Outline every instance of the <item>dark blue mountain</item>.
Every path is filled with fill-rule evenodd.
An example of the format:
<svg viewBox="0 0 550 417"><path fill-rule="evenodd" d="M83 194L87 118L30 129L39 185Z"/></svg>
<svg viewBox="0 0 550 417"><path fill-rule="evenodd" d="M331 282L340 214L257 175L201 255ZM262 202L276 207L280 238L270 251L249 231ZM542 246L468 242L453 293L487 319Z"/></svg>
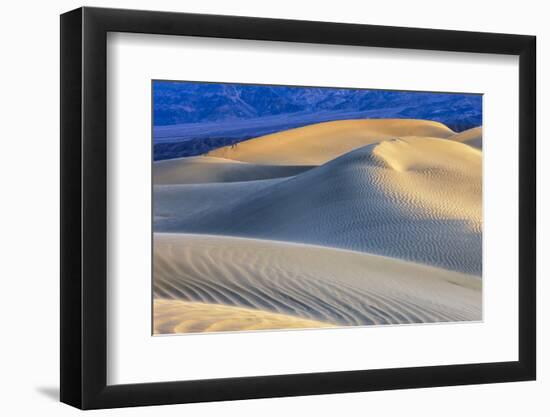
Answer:
<svg viewBox="0 0 550 417"><path fill-rule="evenodd" d="M412 118L439 121L458 132L482 124L482 96L478 94L460 94L354 89L304 87L154 81L153 90L155 159L163 159L201 154L213 149L261 135L323 121L364 118Z"/></svg>

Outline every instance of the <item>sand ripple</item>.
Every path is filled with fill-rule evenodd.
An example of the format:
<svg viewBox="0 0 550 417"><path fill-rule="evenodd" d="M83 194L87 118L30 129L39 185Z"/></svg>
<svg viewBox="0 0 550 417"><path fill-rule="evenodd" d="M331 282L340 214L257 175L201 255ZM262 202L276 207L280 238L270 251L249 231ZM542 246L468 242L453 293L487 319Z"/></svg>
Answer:
<svg viewBox="0 0 550 417"><path fill-rule="evenodd" d="M154 299L169 299L212 305L212 311L205 316L206 322L197 324L201 329L211 328L209 322L222 313L218 306L231 306L311 320L329 325L360 325L481 320L481 280L476 277L435 268L367 254L321 247L260 240L215 236L174 234L155 234ZM172 318L166 317L157 325L175 328L181 321L178 313ZM284 321L265 316L270 328L288 328ZM244 324L228 324L232 329L248 326L249 314L243 313ZM228 312L228 322L237 322L236 311ZM204 312L206 307L201 305L195 312ZM164 308L154 314L169 314ZM188 323L181 326L185 329L193 326Z"/></svg>
<svg viewBox="0 0 550 417"><path fill-rule="evenodd" d="M481 151L454 141L434 138L404 137L359 148L325 164L290 178L229 184L210 184L172 188L156 187L155 200L160 213L167 214L155 222L155 230L163 232L182 232L251 237L314 244L372 253L432 265L471 274L482 275L482 218Z"/></svg>

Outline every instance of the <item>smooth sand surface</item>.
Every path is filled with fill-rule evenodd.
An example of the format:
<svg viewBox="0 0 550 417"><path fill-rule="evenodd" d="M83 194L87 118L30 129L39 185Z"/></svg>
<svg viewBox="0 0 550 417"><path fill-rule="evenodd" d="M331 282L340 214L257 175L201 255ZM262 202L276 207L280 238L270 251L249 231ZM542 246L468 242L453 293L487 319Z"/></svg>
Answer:
<svg viewBox="0 0 550 417"><path fill-rule="evenodd" d="M456 134L448 138L449 139L469 145L478 149L482 149L482 127L475 127Z"/></svg>
<svg viewBox="0 0 550 417"><path fill-rule="evenodd" d="M181 184L227 182L234 182L275 178L292 176L305 171L311 168L311 166L299 166L261 165L214 157L206 156L180 158L155 162L153 169L153 183L158 185L167 184Z"/></svg>
<svg viewBox="0 0 550 417"><path fill-rule="evenodd" d="M165 299L154 299L154 334L188 333L205 332L238 331L267 330L275 329L318 328L335 327L332 324L254 309L217 304Z"/></svg>
<svg viewBox="0 0 550 417"><path fill-rule="evenodd" d="M210 152L207 156L224 158L260 164L287 165L320 165L329 161L354 149L384 140L405 136L424 136L446 138L454 134L452 130L440 123L431 121L402 119L370 119L366 120L349 120L326 122L288 130L240 142L236 145L220 148Z"/></svg>
<svg viewBox="0 0 550 417"><path fill-rule="evenodd" d="M248 237L306 243L353 250L397 258L481 276L482 250L481 151L455 141L435 138L405 137L358 148L325 164L289 178L228 184L211 184L155 187L156 231L211 234Z"/></svg>
<svg viewBox="0 0 550 417"><path fill-rule="evenodd" d="M181 231L193 225L203 224L208 219L219 215L220 211L224 211L249 198L264 189L285 180L285 178L275 178L275 179L241 182L190 184L164 185L157 185L153 186L154 197L155 229L167 231Z"/></svg>
<svg viewBox="0 0 550 417"><path fill-rule="evenodd" d="M231 237L179 234L155 234L154 290L155 306L155 318L157 333L172 332L239 330L263 328L316 327L324 325L361 325L481 320L481 280L477 277L369 254L316 246ZM315 321L298 323L293 318ZM184 304L162 300L172 300L189 302Z"/></svg>

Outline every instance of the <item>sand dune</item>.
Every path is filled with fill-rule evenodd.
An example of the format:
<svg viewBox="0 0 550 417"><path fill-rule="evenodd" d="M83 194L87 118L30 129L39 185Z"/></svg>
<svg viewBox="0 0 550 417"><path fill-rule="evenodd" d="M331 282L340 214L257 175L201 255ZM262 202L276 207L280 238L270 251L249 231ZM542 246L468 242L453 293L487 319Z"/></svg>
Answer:
<svg viewBox="0 0 550 417"><path fill-rule="evenodd" d="M482 149L482 126L478 127L475 127L456 134L448 138L449 139L466 144L479 149Z"/></svg>
<svg viewBox="0 0 550 417"><path fill-rule="evenodd" d="M154 304L154 334L187 333L205 332L267 330L272 329L317 328L335 327L333 324L320 322L287 315L273 313L249 308L245 308L216 304L163 299L155 299Z"/></svg>
<svg viewBox="0 0 550 417"><path fill-rule="evenodd" d="M218 149L206 156L175 159L154 164L154 334L326 327L336 326L481 320L482 238L481 127L456 134L440 123L415 120L349 120L316 124L248 140L236 146Z"/></svg>
<svg viewBox="0 0 550 417"><path fill-rule="evenodd" d="M248 181L292 176L305 171L311 168L311 166L300 166L260 165L215 157L205 156L196 156L155 162L153 170L153 183L158 185L163 184L181 184Z"/></svg>
<svg viewBox="0 0 550 417"><path fill-rule="evenodd" d="M224 158L260 164L287 165L320 165L326 162L357 148L384 140L404 136L425 136L441 138L446 138L454 134L452 130L440 123L431 121L402 119L369 119L367 120L349 120L320 123L276 133L244 141L232 147L228 146L211 151L208 156Z"/></svg>
<svg viewBox="0 0 550 417"><path fill-rule="evenodd" d="M155 250L154 277L155 317L157 332L236 330L266 326L270 328L311 327L326 325L361 325L476 320L481 320L481 280L477 277L364 253L307 245L229 237L179 234L155 234ZM292 318L311 320L315 322L295 322ZM175 300L190 302L181 304L162 300ZM247 309L242 311L231 307Z"/></svg>
<svg viewBox="0 0 550 417"><path fill-rule="evenodd" d="M454 141L435 138L407 137L362 147L320 166L290 178L229 184L208 184L155 189L155 200L161 215L155 222L155 231L195 233L251 237L313 244L354 250L397 258L477 275L481 275L482 242L481 237L481 151ZM206 197L210 193L219 195L215 197ZM222 195L231 196L224 200Z"/></svg>

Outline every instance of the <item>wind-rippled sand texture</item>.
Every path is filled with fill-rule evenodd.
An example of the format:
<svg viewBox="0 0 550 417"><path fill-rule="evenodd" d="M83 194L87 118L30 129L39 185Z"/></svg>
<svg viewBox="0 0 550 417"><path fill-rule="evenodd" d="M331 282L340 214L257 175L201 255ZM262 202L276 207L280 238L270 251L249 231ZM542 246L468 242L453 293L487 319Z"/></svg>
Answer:
<svg viewBox="0 0 550 417"><path fill-rule="evenodd" d="M179 300L183 304L155 304L155 315L163 313L159 333L284 328L303 327L290 319L311 320L305 327L476 320L481 319L482 226L481 145L481 128L456 134L440 123L415 120L355 120L322 123L249 140L232 147L218 149L205 156L155 163L154 173L155 254L154 265L155 299ZM229 318L224 324L218 322L224 314ZM255 320L248 310L257 311ZM267 318L266 313L283 315ZM249 309L243 313L232 308Z"/></svg>
<svg viewBox="0 0 550 417"><path fill-rule="evenodd" d="M247 330L251 325L252 313L220 308L219 305L258 310L256 328L294 328L296 323L292 318L311 320L305 327L340 326L475 320L481 320L481 280L473 276L363 253L290 243L217 236L170 234L155 234L154 300L180 300L192 303L179 306L173 305L171 316L168 307L155 308L155 326L159 329L182 329L186 331L217 330ZM225 311L228 315L226 323L213 326L213 317L220 317ZM275 318L264 312L282 315Z"/></svg>
<svg viewBox="0 0 550 417"><path fill-rule="evenodd" d="M155 186L155 212L158 217L154 230L165 232L200 233L249 237L306 243L349 249L398 258L468 273L480 275L482 246L481 231L481 151L454 141L430 138L408 137L359 148L321 166L290 178L226 184Z"/></svg>

